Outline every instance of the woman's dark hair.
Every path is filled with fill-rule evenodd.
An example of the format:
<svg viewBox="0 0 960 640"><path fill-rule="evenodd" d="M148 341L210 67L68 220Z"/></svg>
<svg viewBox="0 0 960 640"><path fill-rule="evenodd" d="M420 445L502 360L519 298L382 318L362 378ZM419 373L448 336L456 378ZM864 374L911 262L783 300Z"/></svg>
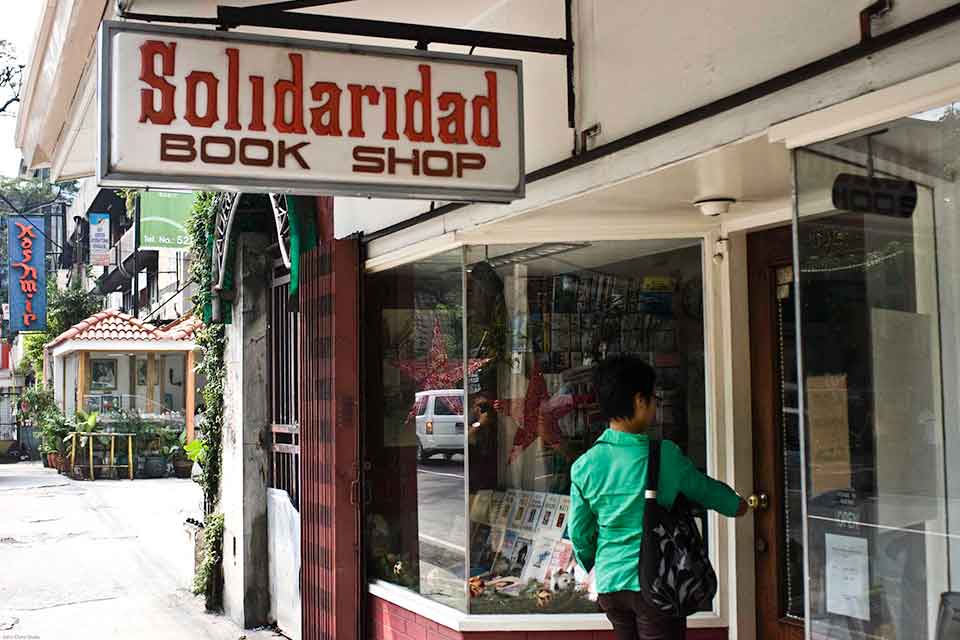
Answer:
<svg viewBox="0 0 960 640"><path fill-rule="evenodd" d="M634 414L634 397L638 393L647 398L653 397L656 378L655 370L644 361L637 357L625 356L613 356L600 362L595 369L593 379L602 415L605 420L622 419L631 419Z"/></svg>

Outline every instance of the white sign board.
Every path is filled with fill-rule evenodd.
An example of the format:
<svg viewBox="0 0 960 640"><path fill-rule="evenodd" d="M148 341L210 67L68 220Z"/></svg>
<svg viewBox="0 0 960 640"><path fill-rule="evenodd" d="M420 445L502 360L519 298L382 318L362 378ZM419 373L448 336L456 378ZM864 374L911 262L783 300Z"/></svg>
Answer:
<svg viewBox="0 0 960 640"><path fill-rule="evenodd" d="M521 62L513 60L321 42L129 23L103 22L99 43L99 137L98 178L100 186L190 187L240 191L267 191L448 200L508 202L524 196L524 169Z"/></svg>
<svg viewBox="0 0 960 640"><path fill-rule="evenodd" d="M869 621L870 617L869 596L869 565L868 542L863 538L826 533L825 537L826 557L826 603L828 612Z"/></svg>
<svg viewBox="0 0 960 640"><path fill-rule="evenodd" d="M109 266L111 261L110 250L110 217L109 213L88 213L89 233L90 264L96 266Z"/></svg>

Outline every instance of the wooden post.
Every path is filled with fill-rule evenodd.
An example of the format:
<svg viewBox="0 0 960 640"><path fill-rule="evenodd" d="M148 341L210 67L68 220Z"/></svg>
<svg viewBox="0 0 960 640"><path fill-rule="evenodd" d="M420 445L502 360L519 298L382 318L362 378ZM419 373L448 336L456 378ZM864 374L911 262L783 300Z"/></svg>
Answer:
<svg viewBox="0 0 960 640"><path fill-rule="evenodd" d="M185 421L186 435L185 439L187 443L193 441L195 437L195 427L194 420L196 400L195 395L194 351L192 349L186 352L184 381L185 389Z"/></svg>
<svg viewBox="0 0 960 640"><path fill-rule="evenodd" d="M157 413L156 404L157 370L157 361L155 353L148 353L147 360L147 378L148 376L147 399L145 410L152 413ZM153 403L153 408L149 405Z"/></svg>
<svg viewBox="0 0 960 640"><path fill-rule="evenodd" d="M116 469L115 446L116 442L116 436L111 434L110 439L110 463L109 461L111 472L110 478L116 477L113 475Z"/></svg>
<svg viewBox="0 0 960 640"><path fill-rule="evenodd" d="M94 439L92 433L87 433L88 443L89 458L90 470L90 479L91 481L95 480L94 464L93 457Z"/></svg>
<svg viewBox="0 0 960 640"><path fill-rule="evenodd" d="M72 473L75 467L76 452L77 446L77 433L73 431L72 438L71 446L70 463L70 472Z"/></svg>
<svg viewBox="0 0 960 640"><path fill-rule="evenodd" d="M87 379L88 375L87 368L87 352L81 351L76 354L78 359L77 380L76 401L75 412L84 409L85 398L87 394Z"/></svg>
<svg viewBox="0 0 960 640"><path fill-rule="evenodd" d="M133 445L133 435L128 435L128 467L129 479L132 480L134 479L134 468Z"/></svg>

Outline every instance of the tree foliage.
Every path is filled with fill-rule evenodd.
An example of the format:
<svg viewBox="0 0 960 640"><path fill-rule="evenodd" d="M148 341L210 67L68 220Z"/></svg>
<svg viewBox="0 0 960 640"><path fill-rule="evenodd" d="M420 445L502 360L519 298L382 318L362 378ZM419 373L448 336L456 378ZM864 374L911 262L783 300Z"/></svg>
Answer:
<svg viewBox="0 0 960 640"><path fill-rule="evenodd" d="M43 368L43 349L46 344L74 325L102 310L104 297L98 293L86 291L75 281L65 289L61 289L57 286L56 281L51 279L47 284L47 329L43 332L31 333L24 336L24 358L18 365L19 370L26 373L29 368L34 374L37 380L41 380Z"/></svg>
<svg viewBox="0 0 960 640"><path fill-rule="evenodd" d="M20 99L24 66L18 62L13 44L8 41L0 39L0 115L15 115Z"/></svg>
<svg viewBox="0 0 960 640"><path fill-rule="evenodd" d="M87 291L80 286L79 280L75 279L66 289L60 289L53 280L48 282L47 293L47 334L51 340L74 325L102 310L103 306L103 296L96 292Z"/></svg>

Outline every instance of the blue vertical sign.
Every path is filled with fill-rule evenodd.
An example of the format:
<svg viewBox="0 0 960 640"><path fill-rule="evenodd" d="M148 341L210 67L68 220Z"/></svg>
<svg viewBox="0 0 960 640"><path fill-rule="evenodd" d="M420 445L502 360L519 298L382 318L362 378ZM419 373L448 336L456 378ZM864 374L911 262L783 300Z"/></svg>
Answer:
<svg viewBox="0 0 960 640"><path fill-rule="evenodd" d="M46 281L44 219L42 216L27 216L19 217L9 216L8 220L9 292L9 326L11 332L24 331L43 331L46 327Z"/></svg>

